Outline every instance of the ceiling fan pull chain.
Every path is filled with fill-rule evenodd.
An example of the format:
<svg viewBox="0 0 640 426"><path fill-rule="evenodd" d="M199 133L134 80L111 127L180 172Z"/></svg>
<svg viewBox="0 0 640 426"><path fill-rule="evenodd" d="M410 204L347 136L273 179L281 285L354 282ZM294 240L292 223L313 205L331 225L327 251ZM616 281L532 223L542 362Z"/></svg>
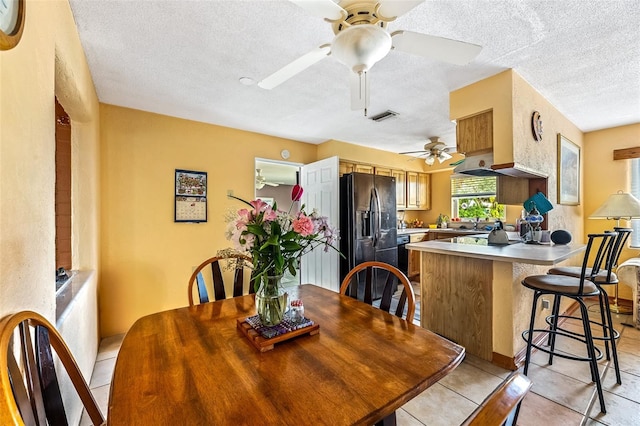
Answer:
<svg viewBox="0 0 640 426"><path fill-rule="evenodd" d="M361 92L364 88L364 93L359 94L362 98L364 96L365 101L364 106L364 114L365 118L367 116L368 100L368 93L367 76L367 72L365 71L361 71L359 76L360 80L360 86Z"/></svg>

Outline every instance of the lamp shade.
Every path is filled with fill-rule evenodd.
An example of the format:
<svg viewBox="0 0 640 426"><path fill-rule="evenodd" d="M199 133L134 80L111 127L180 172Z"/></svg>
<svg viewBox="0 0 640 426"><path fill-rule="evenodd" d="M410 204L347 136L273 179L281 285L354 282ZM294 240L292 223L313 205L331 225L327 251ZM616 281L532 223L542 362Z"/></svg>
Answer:
<svg viewBox="0 0 640 426"><path fill-rule="evenodd" d="M387 31L380 27L370 24L351 25L337 34L332 43L331 48L331 55L347 66L355 73L366 72L378 61L386 56L392 47L391 37Z"/></svg>
<svg viewBox="0 0 640 426"><path fill-rule="evenodd" d="M640 218L640 200L639 200L631 194L619 191L615 194L610 195L603 205L600 206L596 211L591 214L590 219L627 219Z"/></svg>

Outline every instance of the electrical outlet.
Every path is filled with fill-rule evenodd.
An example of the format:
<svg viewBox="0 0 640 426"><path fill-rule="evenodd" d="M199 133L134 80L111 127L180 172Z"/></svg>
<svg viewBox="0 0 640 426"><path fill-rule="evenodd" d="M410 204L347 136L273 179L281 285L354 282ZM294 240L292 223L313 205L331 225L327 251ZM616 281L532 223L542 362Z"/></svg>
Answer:
<svg viewBox="0 0 640 426"><path fill-rule="evenodd" d="M542 301L542 309L550 309L550 304L549 300L543 298Z"/></svg>
<svg viewBox="0 0 640 426"><path fill-rule="evenodd" d="M229 197L234 195L233 192L234 191L230 189L228 190L227 191L227 196Z"/></svg>

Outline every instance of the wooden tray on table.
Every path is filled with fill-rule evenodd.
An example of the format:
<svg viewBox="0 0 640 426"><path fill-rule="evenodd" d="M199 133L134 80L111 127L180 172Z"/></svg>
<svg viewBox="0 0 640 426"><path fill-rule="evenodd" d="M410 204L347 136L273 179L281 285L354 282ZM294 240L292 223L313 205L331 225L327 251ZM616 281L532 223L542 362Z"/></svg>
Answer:
<svg viewBox="0 0 640 426"><path fill-rule="evenodd" d="M237 318L237 327L260 352L265 352L274 349L274 345L294 338L305 334L314 335L319 333L320 326L312 321L305 317L303 321L298 323L291 323L286 317L281 324L271 327L262 326L259 319L258 315L242 318Z"/></svg>

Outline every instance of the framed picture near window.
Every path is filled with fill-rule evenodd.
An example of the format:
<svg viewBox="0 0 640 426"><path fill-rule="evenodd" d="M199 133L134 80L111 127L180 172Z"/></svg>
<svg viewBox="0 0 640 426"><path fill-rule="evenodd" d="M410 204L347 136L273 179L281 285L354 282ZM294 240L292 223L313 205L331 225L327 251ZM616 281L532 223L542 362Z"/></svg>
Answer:
<svg viewBox="0 0 640 426"><path fill-rule="evenodd" d="M175 170L175 222L207 222L207 173L203 172L178 169Z"/></svg>
<svg viewBox="0 0 640 426"><path fill-rule="evenodd" d="M580 205L580 147L575 144L563 135L558 134L558 200L558 204L569 205Z"/></svg>

